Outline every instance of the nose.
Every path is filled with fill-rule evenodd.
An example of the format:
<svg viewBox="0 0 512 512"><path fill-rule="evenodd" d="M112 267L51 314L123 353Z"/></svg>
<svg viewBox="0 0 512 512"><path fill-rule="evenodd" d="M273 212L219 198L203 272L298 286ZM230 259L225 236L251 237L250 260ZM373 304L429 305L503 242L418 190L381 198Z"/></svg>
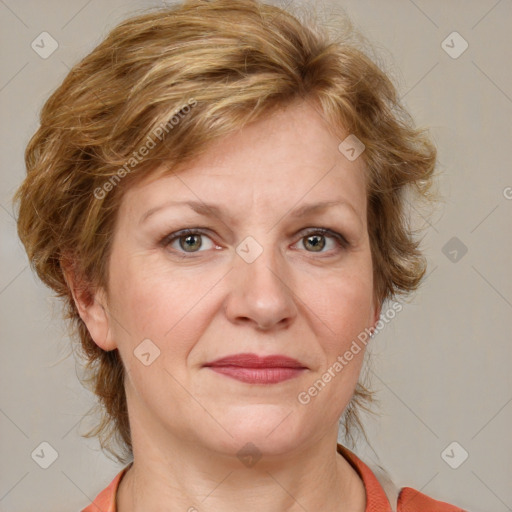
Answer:
<svg viewBox="0 0 512 512"><path fill-rule="evenodd" d="M237 255L232 270L229 274L229 294L225 307L226 314L231 322L239 324L251 324L259 330L283 329L289 326L297 314L297 309L290 274L283 259L273 253L271 249L266 248L255 260L250 263Z"/></svg>

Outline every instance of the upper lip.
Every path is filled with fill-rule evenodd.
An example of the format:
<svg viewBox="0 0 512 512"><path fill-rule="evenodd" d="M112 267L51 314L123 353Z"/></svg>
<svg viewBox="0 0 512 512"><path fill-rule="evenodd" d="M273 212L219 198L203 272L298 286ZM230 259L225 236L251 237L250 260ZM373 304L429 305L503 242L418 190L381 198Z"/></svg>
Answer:
<svg viewBox="0 0 512 512"><path fill-rule="evenodd" d="M248 368L306 368L305 366L295 359L287 356L279 355L258 356L257 354L247 353L240 353L220 358L205 364L206 367L233 366Z"/></svg>

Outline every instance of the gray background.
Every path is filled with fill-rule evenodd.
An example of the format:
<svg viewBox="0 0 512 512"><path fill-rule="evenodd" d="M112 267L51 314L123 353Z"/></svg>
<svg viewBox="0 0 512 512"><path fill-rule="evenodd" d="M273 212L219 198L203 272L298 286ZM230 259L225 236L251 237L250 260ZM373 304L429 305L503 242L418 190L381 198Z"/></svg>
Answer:
<svg viewBox="0 0 512 512"><path fill-rule="evenodd" d="M411 486L425 493L475 512L512 510L512 371L511 317L512 313L511 259L512 197L511 149L512 135L512 0L414 0L347 0L325 4L344 7L358 27L374 42L395 74L402 97L419 125L430 126L439 151L440 189L445 198L427 229L424 245L429 261L428 277L419 291L373 341L373 383L379 391L381 418L365 420L374 452L362 443L356 452L368 463L382 463L399 486ZM51 510L59 512L82 509L122 468L101 453L98 442L79 437L91 423L84 415L94 403L94 397L79 385L59 304L31 272L16 233L11 198L24 176L23 150L38 125L38 113L48 95L61 83L71 66L100 42L110 29L136 9L157 3L121 0L17 0L0 0L0 16L2 45L0 91L1 114L0 275L0 334L2 344L0 406L1 457L0 468L0 511ZM49 32L60 46L48 59L42 59L30 46L43 30ZM45 471L30 456L44 440L57 450L58 459ZM450 57L440 44L455 30L470 44L467 50L456 59ZM451 462L460 460L462 447L470 457L455 470L440 455L454 440L459 444L451 454ZM449 256L453 236L468 249L466 255Z"/></svg>

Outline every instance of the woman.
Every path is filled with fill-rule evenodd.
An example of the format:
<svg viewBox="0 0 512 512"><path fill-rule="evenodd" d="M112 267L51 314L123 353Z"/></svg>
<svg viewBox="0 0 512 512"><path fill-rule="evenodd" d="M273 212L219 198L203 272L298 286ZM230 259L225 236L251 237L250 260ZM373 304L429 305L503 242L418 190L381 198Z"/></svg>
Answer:
<svg viewBox="0 0 512 512"><path fill-rule="evenodd" d="M359 381L367 342L390 298L416 290L425 272L425 260L404 216L406 190L427 199L435 166L436 152L426 134L416 128L399 103L391 80L351 41L349 32L336 41L281 9L253 1L193 1L126 20L69 73L42 109L41 125L26 149L27 177L15 196L19 203L18 233L39 276L65 300L68 316L77 330L92 386L103 407L101 422L92 434L123 463L130 462L83 512L107 512L255 510L276 511L461 511L407 487L396 492L348 448L337 443L340 417L349 439L360 425L357 411L373 396Z"/></svg>

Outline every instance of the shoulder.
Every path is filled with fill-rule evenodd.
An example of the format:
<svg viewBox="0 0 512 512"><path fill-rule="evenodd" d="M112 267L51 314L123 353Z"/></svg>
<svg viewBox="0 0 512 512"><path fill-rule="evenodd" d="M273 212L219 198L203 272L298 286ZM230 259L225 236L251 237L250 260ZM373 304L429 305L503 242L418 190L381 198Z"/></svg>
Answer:
<svg viewBox="0 0 512 512"><path fill-rule="evenodd" d="M467 512L460 508L442 501L436 500L416 490L409 487L405 487L400 490L398 501L397 512Z"/></svg>
<svg viewBox="0 0 512 512"><path fill-rule="evenodd" d="M344 456L354 468L361 478L365 488L367 500L365 512L386 512L390 511L397 512L468 512L462 508L440 501L434 499L412 488L408 487L398 488L389 477L387 473L381 466L375 465L371 467L367 465L349 449L338 443L338 452Z"/></svg>
<svg viewBox="0 0 512 512"><path fill-rule="evenodd" d="M114 478L107 487L98 494L92 503L80 512L116 512L116 499L118 487L121 480L133 463L131 463L121 470Z"/></svg>

